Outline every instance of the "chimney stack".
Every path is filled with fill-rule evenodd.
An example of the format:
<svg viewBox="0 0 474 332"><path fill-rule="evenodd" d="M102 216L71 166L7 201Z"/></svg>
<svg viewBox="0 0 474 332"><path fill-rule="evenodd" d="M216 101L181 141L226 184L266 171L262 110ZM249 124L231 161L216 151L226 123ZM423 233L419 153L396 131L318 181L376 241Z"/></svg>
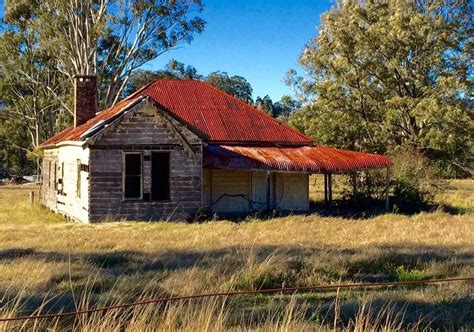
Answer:
<svg viewBox="0 0 474 332"><path fill-rule="evenodd" d="M77 127L83 124L95 116L98 107L97 92L97 80L96 76L86 75L75 75L74 78L74 127Z"/></svg>

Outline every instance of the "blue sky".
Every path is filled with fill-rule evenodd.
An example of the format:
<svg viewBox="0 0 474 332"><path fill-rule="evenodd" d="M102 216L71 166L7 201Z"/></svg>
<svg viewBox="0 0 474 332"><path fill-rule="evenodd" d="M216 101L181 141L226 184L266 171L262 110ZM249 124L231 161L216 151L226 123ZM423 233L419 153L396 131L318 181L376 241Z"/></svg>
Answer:
<svg viewBox="0 0 474 332"><path fill-rule="evenodd" d="M268 95L276 102L283 94L291 94L291 90L282 80L289 69L298 67L297 60L305 45L310 39L316 35L316 27L319 23L320 15L331 7L332 0L203 0L205 9L201 16L207 21L205 31L201 34L196 36L192 44L184 44L178 49L168 52L157 59L145 65L143 69L161 69L170 59L174 58L188 65L193 65L200 73L205 75L216 70L226 71L231 75L242 75L252 84L254 97ZM0 11L0 17L3 16L3 7ZM0 0L1 6L5 0Z"/></svg>
<svg viewBox="0 0 474 332"><path fill-rule="evenodd" d="M196 37L192 43L184 45L179 49L171 51L145 66L148 69L158 69L164 66L170 59L174 58L188 65L193 65L202 75L217 70L226 71L231 75L242 75L252 84L254 97L268 95L276 102L283 94L291 94L291 89L282 81L288 69L297 68L297 60L305 45L310 39L316 35L316 27L319 23L320 15L331 7L332 1L326 0L203 0L205 7L202 17L207 21L205 31Z"/></svg>

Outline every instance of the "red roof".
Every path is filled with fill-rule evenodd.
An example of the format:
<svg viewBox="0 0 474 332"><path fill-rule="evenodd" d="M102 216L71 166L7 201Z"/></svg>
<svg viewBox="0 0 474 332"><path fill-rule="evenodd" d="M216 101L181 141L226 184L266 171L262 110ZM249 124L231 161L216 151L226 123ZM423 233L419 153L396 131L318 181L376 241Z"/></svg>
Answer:
<svg viewBox="0 0 474 332"><path fill-rule="evenodd" d="M286 125L277 121L270 116L223 92L204 82L193 80L157 80L147 85L114 106L101 112L93 118L77 128L71 127L42 143L43 147L66 141L80 141L100 130L104 125L113 121L128 109L145 98L149 98L161 108L193 131L210 144L204 148L204 167L235 169L253 169L329 173L346 172L366 169L387 167L391 166L391 161L386 156L337 149L324 146L315 146L311 139Z"/></svg>
<svg viewBox="0 0 474 332"><path fill-rule="evenodd" d="M233 144L244 143L260 143L287 145L309 145L313 144L311 139L268 115L202 81L192 80L175 80L164 79L155 81L144 87L113 107L102 112L84 124L76 128L69 128L41 144L45 146L67 140L78 141L82 135L100 122L113 117L129 104L140 96L149 97L162 108L191 129L208 142Z"/></svg>
<svg viewBox="0 0 474 332"><path fill-rule="evenodd" d="M392 164L389 158L380 155L344 150L323 146L277 147L222 146L220 145L210 145L205 147L203 165L209 168L233 169L273 170L318 173L341 173L368 169L390 167Z"/></svg>
<svg viewBox="0 0 474 332"><path fill-rule="evenodd" d="M112 119L116 116L121 113L122 110L135 103L139 98L135 97L130 97L118 103L114 106L97 114L96 116L85 123L75 128L73 126L68 128L54 136L43 142L40 146L44 147L66 141L80 141L82 135L95 126L100 124L101 122Z"/></svg>

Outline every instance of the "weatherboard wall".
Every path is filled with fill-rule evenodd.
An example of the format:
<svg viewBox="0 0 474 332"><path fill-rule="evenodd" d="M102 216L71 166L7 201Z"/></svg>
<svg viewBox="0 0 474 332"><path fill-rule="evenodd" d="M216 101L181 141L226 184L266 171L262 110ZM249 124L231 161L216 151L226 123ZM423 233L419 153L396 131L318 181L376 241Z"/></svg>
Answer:
<svg viewBox="0 0 474 332"><path fill-rule="evenodd" d="M86 169L80 170L80 165L89 165L89 149L78 146L62 146L51 149L46 149L44 153L43 164L43 178L42 195L41 199L44 206L75 220L83 222L88 222L89 196L89 175ZM80 176L80 180L78 182L78 176Z"/></svg>
<svg viewBox="0 0 474 332"><path fill-rule="evenodd" d="M91 188L89 217L92 222L104 220L182 220L191 218L201 206L202 143L198 137L174 119L168 117L153 105L148 103L138 105L116 125L112 125L101 132L101 136L91 145L90 162L90 181ZM166 201L149 201L146 197L151 191L151 158L147 158L153 152L168 152L170 156L170 199ZM123 193L124 166L123 160L125 152L139 152L143 155L142 170L142 191L144 195L141 199L125 199Z"/></svg>
<svg viewBox="0 0 474 332"><path fill-rule="evenodd" d="M302 173L289 173L271 172L269 175L271 181L267 181L267 172L263 171L242 171L215 169L204 169L203 178L203 206L218 214L237 213L246 213L254 211L264 211L267 207L267 190L268 182L270 185L270 208L284 211L295 212L301 212L309 210L309 175Z"/></svg>

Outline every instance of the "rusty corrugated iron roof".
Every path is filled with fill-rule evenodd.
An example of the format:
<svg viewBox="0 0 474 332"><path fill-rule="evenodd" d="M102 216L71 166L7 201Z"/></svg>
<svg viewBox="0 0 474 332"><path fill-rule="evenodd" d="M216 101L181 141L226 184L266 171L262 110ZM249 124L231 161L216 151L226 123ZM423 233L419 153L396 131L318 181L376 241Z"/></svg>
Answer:
<svg viewBox="0 0 474 332"><path fill-rule="evenodd" d="M163 79L152 82L113 107L103 111L84 124L76 128L71 127L42 143L41 146L49 145L64 141L79 141L83 133L91 129L101 121L105 121L114 116L123 108L140 97L150 97L154 102L205 140L209 142L231 144L260 143L287 145L309 145L313 144L311 139L294 129L274 119L270 116L233 97L205 82L194 80L175 80Z"/></svg>
<svg viewBox="0 0 474 332"><path fill-rule="evenodd" d="M114 119L118 115L125 109L135 103L140 98L135 96L132 98L128 98L118 103L114 106L96 115L96 116L85 123L75 128L73 126L68 128L54 136L43 142L40 146L44 147L56 144L61 142L68 141L80 141L82 135L93 128L97 125L108 120Z"/></svg>
<svg viewBox="0 0 474 332"><path fill-rule="evenodd" d="M259 111L253 107L205 82L193 80L157 80L145 88L139 93L150 97L163 108L171 113L199 132L204 134L209 142L226 142L233 143L238 142L243 143L248 142L290 144L312 144L312 140L301 133L278 121L263 112Z"/></svg>
<svg viewBox="0 0 474 332"><path fill-rule="evenodd" d="M241 146L207 145L204 150L203 165L208 168L267 170L294 172L323 173L341 173L367 169L390 167L392 164L389 158L380 155L344 150L323 146L275 147L257 147Z"/></svg>
<svg viewBox="0 0 474 332"><path fill-rule="evenodd" d="M337 149L325 146L315 146L311 139L286 125L277 121L268 115L229 95L204 82L192 80L157 80L147 85L114 106L101 112L93 118L77 128L71 127L42 143L42 147L49 146L66 141L82 141L114 120L135 104L147 97L198 135L209 144L204 150L204 166L216 168L272 170L321 173L336 173L391 166L391 162L386 156Z"/></svg>

